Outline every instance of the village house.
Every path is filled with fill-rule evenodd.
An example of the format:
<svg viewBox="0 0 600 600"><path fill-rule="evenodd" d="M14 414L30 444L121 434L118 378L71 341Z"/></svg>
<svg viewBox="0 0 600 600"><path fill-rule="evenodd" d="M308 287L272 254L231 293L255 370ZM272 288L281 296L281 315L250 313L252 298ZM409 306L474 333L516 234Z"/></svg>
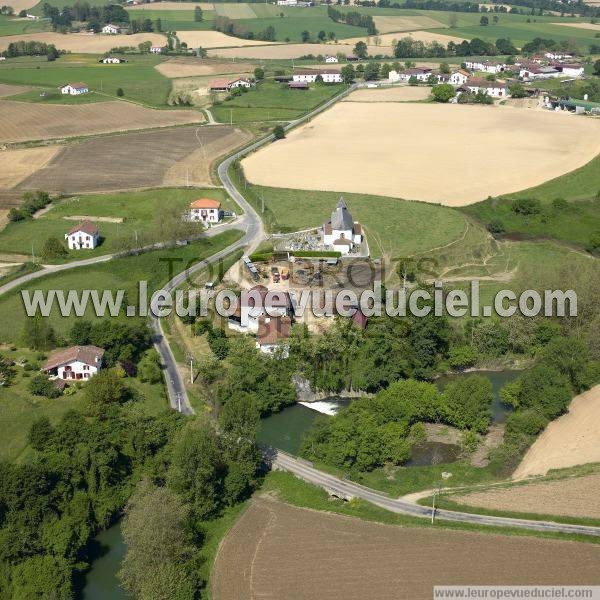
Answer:
<svg viewBox="0 0 600 600"><path fill-rule="evenodd" d="M338 251L343 255L349 254L356 246L362 244L362 227L359 223L354 221L343 199L341 197L335 209L332 213L331 219L323 224L323 243L325 247Z"/></svg>
<svg viewBox="0 0 600 600"><path fill-rule="evenodd" d="M243 294L234 315L230 316L228 323L229 328L242 333L250 332L254 333L258 333L260 319L266 317L272 318L277 317L292 317L294 313L292 301L290 296L287 292L278 290L270 292L265 286L257 285L252 288Z"/></svg>
<svg viewBox="0 0 600 600"><path fill-rule="evenodd" d="M547 59L552 60L561 60L572 59L574 55L564 53L556 52L556 53L548 51L544 53L544 57Z"/></svg>
<svg viewBox="0 0 600 600"><path fill-rule="evenodd" d="M125 63L127 59L116 57L104 57L98 62L105 64L116 64Z"/></svg>
<svg viewBox="0 0 600 600"><path fill-rule="evenodd" d="M289 357L289 345L286 341L289 339L291 326L291 318L288 316L279 317L279 315L274 317L259 317L256 347L262 352L266 354L273 355L277 353L283 358Z"/></svg>
<svg viewBox="0 0 600 600"><path fill-rule="evenodd" d="M61 94L66 95L80 95L85 94L89 92L89 88L87 84L78 82L80 83L70 83L60 87Z"/></svg>
<svg viewBox="0 0 600 600"><path fill-rule="evenodd" d="M465 67L473 71L480 71L488 73L495 74L502 72L506 69L506 63L495 61L483 61L480 59L469 59L464 62Z"/></svg>
<svg viewBox="0 0 600 600"><path fill-rule="evenodd" d="M67 233L65 235L69 249L95 249L99 242L99 230L91 221L84 221L83 222L75 226Z"/></svg>
<svg viewBox="0 0 600 600"><path fill-rule="evenodd" d="M471 78L461 87L475 94L480 91L492 97L508 97L508 88L504 82L496 81L490 81L483 79L475 78Z"/></svg>
<svg viewBox="0 0 600 600"><path fill-rule="evenodd" d="M194 201L190 204L189 215L189 221L200 221L206 224L218 223L222 219L223 213L221 209L221 203L215 200L206 198L202 198Z"/></svg>
<svg viewBox="0 0 600 600"><path fill-rule="evenodd" d="M2 56L0 56L0 61L5 61L6 59L6 57Z"/></svg>
<svg viewBox="0 0 600 600"><path fill-rule="evenodd" d="M74 346L69 348L57 350L51 354L43 368L44 372L51 376L63 380L84 380L92 377L102 368L102 359L105 352L104 349L90 345L83 346Z"/></svg>
<svg viewBox="0 0 600 600"><path fill-rule="evenodd" d="M163 49L163 47L159 46L151 46L150 49L150 53L157 54L158 54L162 53Z"/></svg>
<svg viewBox="0 0 600 600"><path fill-rule="evenodd" d="M558 77L562 74L559 71L553 67L541 66L528 66L526 67L521 67L519 71L519 77L525 80L544 79L548 79Z"/></svg>
<svg viewBox="0 0 600 600"><path fill-rule="evenodd" d="M584 68L582 65L574 63L554 63L550 66L557 70L561 76L571 77L576 78L581 76L584 72Z"/></svg>
<svg viewBox="0 0 600 600"><path fill-rule="evenodd" d="M388 77L388 81L392 83L399 82L407 83L413 76L420 82L427 82L432 72L432 68L420 68L415 68L407 69L401 72L398 72L394 70L390 71Z"/></svg>
<svg viewBox="0 0 600 600"><path fill-rule="evenodd" d="M210 91L217 92L226 92L231 90L237 88L243 87L248 89L254 86L254 82L248 79L244 78L235 78L233 79L221 79L213 80L210 85Z"/></svg>
<svg viewBox="0 0 600 600"><path fill-rule="evenodd" d="M325 59L325 63L338 63L339 61L337 57L335 56L326 56Z"/></svg>
<svg viewBox="0 0 600 600"><path fill-rule="evenodd" d="M292 76L293 82L300 82L315 83L319 75L324 83L342 83L341 69L323 68L325 69L295 69Z"/></svg>
<svg viewBox="0 0 600 600"><path fill-rule="evenodd" d="M449 83L455 86L463 85L467 81L470 76L469 72L463 69L458 70L453 72L449 75L448 82Z"/></svg>
<svg viewBox="0 0 600 600"><path fill-rule="evenodd" d="M102 33L105 34L111 35L115 35L120 33L120 28L116 25L110 24L108 24L103 27L102 28Z"/></svg>

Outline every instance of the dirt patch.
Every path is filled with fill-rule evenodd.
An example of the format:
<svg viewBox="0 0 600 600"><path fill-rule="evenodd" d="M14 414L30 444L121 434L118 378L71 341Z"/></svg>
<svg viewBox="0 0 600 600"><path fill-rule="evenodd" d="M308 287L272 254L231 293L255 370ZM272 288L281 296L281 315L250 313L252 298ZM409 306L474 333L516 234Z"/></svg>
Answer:
<svg viewBox="0 0 600 600"><path fill-rule="evenodd" d="M89 220L98 222L117 223L122 223L125 219L121 217L91 216L81 215L72 215L70 216L65 216L61 217L65 220L76 221L82 221Z"/></svg>
<svg viewBox="0 0 600 600"><path fill-rule="evenodd" d="M426 29L445 28L446 25L436 20L426 16L375 16L374 19L377 30L383 34L391 32L402 32Z"/></svg>
<svg viewBox="0 0 600 600"><path fill-rule="evenodd" d="M345 55L350 55L354 53L353 45L349 44L275 44L256 47L212 49L208 52L209 56L228 58L243 58L252 60L286 59L298 58L305 55L334 54L341 53Z"/></svg>
<svg viewBox="0 0 600 600"><path fill-rule="evenodd" d="M586 29L600 32L600 24L585 23L581 22L582 23L550 23L553 25L557 25L576 28L582 29Z"/></svg>
<svg viewBox="0 0 600 600"><path fill-rule="evenodd" d="M375 89L361 89L354 92L342 101L346 102L407 102L425 100L430 96L432 90L428 87L406 86L399 86L397 87Z"/></svg>
<svg viewBox="0 0 600 600"><path fill-rule="evenodd" d="M574 398L570 405L568 413L550 423L528 451L513 475L513 479L522 479L533 476L546 474L549 470L569 467L589 463L600 462L600 430L598 426L600 419L600 385Z"/></svg>
<svg viewBox="0 0 600 600"><path fill-rule="evenodd" d="M24 86L20 86L5 84L0 83L0 98L14 95L22 93L27 91L31 88Z"/></svg>
<svg viewBox="0 0 600 600"><path fill-rule="evenodd" d="M438 203L450 206L464 206L494 196L533 187L586 164L600 152L600 122L572 115L494 107L413 103L374 103L342 102L291 133L285 139L269 145L243 160L248 181L262 185L289 188L365 193ZM435 173L436 184L432 186L431 173Z"/></svg>
<svg viewBox="0 0 600 600"><path fill-rule="evenodd" d="M94 138L78 144L68 145L45 167L22 182L18 190L39 189L64 193L97 192L167 186L201 185L210 184L210 166L214 159L248 140L251 135L230 125L209 127L186 127Z"/></svg>
<svg viewBox="0 0 600 600"><path fill-rule="evenodd" d="M45 166L61 149L57 146L4 151L0 151L0 188L10 189L14 187L37 170Z"/></svg>
<svg viewBox="0 0 600 600"><path fill-rule="evenodd" d="M214 6L213 3L203 2L198 3L178 2L171 2L167 1L165 2L153 2L150 4L140 4L129 7L126 8L129 10L149 10L153 11L162 10L183 10L192 11L197 5L203 10L213 10Z"/></svg>
<svg viewBox="0 0 600 600"><path fill-rule="evenodd" d="M104 53L115 47L124 46L132 46L137 47L140 43L148 41L157 46L164 46L166 42L166 36L155 33L141 33L129 35L116 35L62 34L54 32L40 32L40 33L6 36L0 37L0 50L6 50L11 42L22 41L37 41L55 45L57 49L83 53Z"/></svg>
<svg viewBox="0 0 600 600"><path fill-rule="evenodd" d="M597 500L600 492L600 472L589 475L552 481L531 483L517 486L492 488L484 491L450 497L454 501L466 505L502 511L546 514L600 519L600 504Z"/></svg>
<svg viewBox="0 0 600 600"><path fill-rule="evenodd" d="M259 46L271 43L257 40L250 40L233 37L217 31L205 30L195 31L181 31L177 33L180 41L184 42L191 48L198 48L196 47L209 48L236 47Z"/></svg>
<svg viewBox="0 0 600 600"><path fill-rule="evenodd" d="M237 74L241 72L249 72L254 69L254 65L247 63L240 63L213 61L208 63L206 59L192 58L173 58L154 66L163 75L169 78L178 78L227 74Z"/></svg>
<svg viewBox="0 0 600 600"><path fill-rule="evenodd" d="M0 103L0 139L6 142L19 142L31 140L40 140L159 127L202 122L205 118L201 112L190 110L157 110L144 107L128 102L114 101L77 105L57 105L14 102L5 100Z"/></svg>
<svg viewBox="0 0 600 600"><path fill-rule="evenodd" d="M253 598L297 600L388 600L392 598L431 600L434 585L579 585L597 583L597 565L600 558L600 548L594 545L555 540L420 528L406 528L369 522L334 514L293 507L268 498L260 498L253 502L223 541L216 558L212 582L214 600L236 600Z"/></svg>

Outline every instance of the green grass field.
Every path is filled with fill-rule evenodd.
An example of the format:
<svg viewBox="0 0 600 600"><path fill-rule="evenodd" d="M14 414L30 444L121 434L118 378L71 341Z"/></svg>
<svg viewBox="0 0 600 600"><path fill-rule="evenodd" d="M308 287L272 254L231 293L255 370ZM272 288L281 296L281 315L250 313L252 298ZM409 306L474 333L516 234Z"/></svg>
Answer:
<svg viewBox="0 0 600 600"><path fill-rule="evenodd" d="M133 246L137 237L139 245L167 240L180 220L180 214L184 212L192 200L202 197L208 197L221 201L224 210L240 210L222 189L191 189L168 188L138 192L116 193L80 196L65 199L54 205L52 209L39 218L9 223L0 234L0 252L29 254L33 248L36 256L40 257L45 241L52 236L64 241L64 234L79 221L64 218L71 216L102 217L123 218L123 223L97 222L103 242L94 250L69 251L68 260L74 260L111 253ZM201 226L192 224L181 233L201 231Z"/></svg>
<svg viewBox="0 0 600 600"><path fill-rule="evenodd" d="M51 30L51 27L48 21L36 21L14 17L0 16L0 36L4 36L24 34L29 34L38 32Z"/></svg>
<svg viewBox="0 0 600 600"><path fill-rule="evenodd" d="M0 297L0 340L18 345L26 315L21 295L21 289L46 291L50 290L79 291L86 289L105 290L124 290L125 298L119 318L124 318L125 305L137 305L138 281L147 281L150 295L173 276L193 264L227 247L243 235L241 231L228 231L211 238L207 238L184 246L122 258L92 266L77 268L44 277ZM48 319L59 335L65 335L73 324L73 317L62 317L55 305ZM96 316L90 303L85 312L85 319L98 320L103 317Z"/></svg>
<svg viewBox="0 0 600 600"><path fill-rule="evenodd" d="M129 10L130 19L151 19L154 23L157 19L161 19L162 31L170 31L201 30L212 29L214 19L216 15L215 11L210 11L202 10L203 21L199 22L194 21L194 5L190 3L190 10L152 10L151 5L150 8L137 8Z"/></svg>
<svg viewBox="0 0 600 600"><path fill-rule="evenodd" d="M249 91L241 95L224 101L220 104L214 106L212 110L214 116L219 122L228 123L242 123L254 121L288 121L298 118L306 112L316 107L342 91L346 87L342 84L320 85L312 85L309 90L290 90L286 85L269 81L265 81Z"/></svg>
<svg viewBox="0 0 600 600"><path fill-rule="evenodd" d="M24 57L8 61L0 66L0 83L37 86L45 90L57 88L65 83L81 81L87 84L91 90L111 99L117 97L117 88L123 88L126 98L151 106L165 106L171 85L169 79L161 75L153 66L161 61L160 57L145 55L127 55L128 63L103 65L99 63L99 56L74 54L61 57L53 62L34 57ZM27 95L24 100L33 101L45 101L38 94L37 98Z"/></svg>

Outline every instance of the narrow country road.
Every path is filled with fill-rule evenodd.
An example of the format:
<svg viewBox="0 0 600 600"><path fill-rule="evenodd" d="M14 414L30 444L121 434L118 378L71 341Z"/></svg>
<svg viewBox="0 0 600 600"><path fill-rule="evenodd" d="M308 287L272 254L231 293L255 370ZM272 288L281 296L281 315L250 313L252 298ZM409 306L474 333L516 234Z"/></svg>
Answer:
<svg viewBox="0 0 600 600"><path fill-rule="evenodd" d="M382 493L349 481L343 480L315 468L309 462L292 456L280 450L271 449L272 453L271 460L273 468L287 471L306 481L342 498L348 499L353 497L358 498L395 513L430 519L432 515L432 509L404 499L390 498ZM436 509L434 518L450 521L469 523L479 525L516 528L547 532L576 534L600 536L600 527L567 524L545 521L538 521L467 513Z"/></svg>

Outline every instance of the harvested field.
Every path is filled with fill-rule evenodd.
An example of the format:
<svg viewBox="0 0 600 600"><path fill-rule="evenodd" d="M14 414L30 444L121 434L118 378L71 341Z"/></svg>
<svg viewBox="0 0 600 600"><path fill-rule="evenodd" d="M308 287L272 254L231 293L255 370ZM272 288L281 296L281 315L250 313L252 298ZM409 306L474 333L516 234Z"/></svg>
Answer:
<svg viewBox="0 0 600 600"><path fill-rule="evenodd" d="M364 193L441 203L448 206L464 206L486 198L535 186L586 164L600 152L600 122L571 115L497 107L408 103L376 103L342 102L315 118L309 123L289 133L285 139L269 145L248 157L242 163L249 181L261 185L290 188ZM435 186L430 178L435 173ZM350 122L352 127L341 127Z"/></svg>
<svg viewBox="0 0 600 600"><path fill-rule="evenodd" d="M194 58L185 58L177 57L168 60L157 65L155 67L161 74L169 78L179 78L203 76L211 76L225 74L237 74L241 72L250 72L254 69L254 65L247 63L240 63L213 61L209 63L206 59Z"/></svg>
<svg viewBox="0 0 600 600"><path fill-rule="evenodd" d="M5 84L0 83L0 98L5 97L11 96L22 93L31 88L24 86L20 86Z"/></svg>
<svg viewBox="0 0 600 600"><path fill-rule="evenodd" d="M554 481L538 482L509 487L491 488L485 491L471 493L463 495L451 496L452 500L461 504L494 510L527 513L537 513L575 517L579 517L600 519L600 504L597 500L600 489L600 472L584 476L568 478Z"/></svg>
<svg viewBox="0 0 600 600"><path fill-rule="evenodd" d="M145 41L151 41L153 45L162 46L166 44L166 36L155 33L141 33L129 35L116 35L62 34L54 32L40 32L42 33L26 34L0 37L0 50L6 50L9 44L16 41L37 41L55 45L58 49L81 53L104 53L115 47L122 46L136 46Z"/></svg>
<svg viewBox="0 0 600 600"><path fill-rule="evenodd" d="M315 44L275 44L273 45L266 45L259 47L233 48L226 48L209 50L208 55L217 57L228 58L244 58L252 60L287 59L296 58L310 54L314 54L330 52L334 54L341 53L348 55L353 54L353 45L347 44L332 44L315 46Z"/></svg>
<svg viewBox="0 0 600 600"><path fill-rule="evenodd" d="M406 86L398 86L394 87L377 89L361 89L353 92L342 102L403 102L420 101L429 98L431 91L429 87Z"/></svg>
<svg viewBox="0 0 600 600"><path fill-rule="evenodd" d="M580 585L597 583L600 548L592 544L478 533L385 525L334 514L294 507L271 499L259 498L254 501L223 540L215 561L212 584L213 600L239 600L248 598L299 600L388 600L393 597L402 600L431 600L434 585Z"/></svg>
<svg viewBox="0 0 600 600"><path fill-rule="evenodd" d="M224 16L233 19L252 19L256 18L256 14L248 4L239 4L219 3L215 5L216 14L220 16Z"/></svg>
<svg viewBox="0 0 600 600"><path fill-rule="evenodd" d="M157 110L143 107L129 102L117 101L76 105L60 105L25 103L4 100L0 104L0 140L7 142L21 142L31 140L40 140L70 137L157 127L164 127L189 123L201 123L204 119L203 113L191 110Z"/></svg>
<svg viewBox="0 0 600 600"><path fill-rule="evenodd" d="M596 24L580 22L578 23L552 23L552 25L558 25L582 29L586 29L600 32L600 24Z"/></svg>
<svg viewBox="0 0 600 600"><path fill-rule="evenodd" d="M426 31L412 31L404 33L389 33L377 36L368 36L352 38L343 41L347 44L355 44L359 41L363 41L367 44L368 52L373 55L386 54L393 55L393 45L400 39L406 37L410 37L415 40L427 43L435 41L447 46L450 41L457 43L462 42L464 38ZM374 44L378 37L379 45ZM433 63L436 67L440 65Z"/></svg>
<svg viewBox="0 0 600 600"><path fill-rule="evenodd" d="M0 189L8 189L12 188L39 169L44 167L59 151L61 147L55 146L44 147L4 151L0 152Z"/></svg>
<svg viewBox="0 0 600 600"><path fill-rule="evenodd" d="M214 5L210 2L203 2L191 4L187 2L171 2L168 1L164 2L154 2L149 5L147 4L140 4L127 7L127 10L142 10L146 9L154 11L161 10L182 10L189 11L198 6L203 10L214 10Z"/></svg>
<svg viewBox="0 0 600 600"><path fill-rule="evenodd" d="M569 412L550 423L528 451L513 475L513 479L522 479L533 476L546 474L549 470L569 467L589 463L600 462L600 430L598 426L600 419L600 385L574 398L569 407Z"/></svg>
<svg viewBox="0 0 600 600"><path fill-rule="evenodd" d="M11 0L10 7L11 5L16 15L22 10L26 10L32 8L37 4L38 4L38 0Z"/></svg>
<svg viewBox="0 0 600 600"><path fill-rule="evenodd" d="M196 47L211 48L234 47L260 46L273 43L255 40L250 40L233 37L217 31L206 30L202 31L191 31L182 31L178 32L178 36L181 41L186 43L189 47L198 48Z"/></svg>
<svg viewBox="0 0 600 600"><path fill-rule="evenodd" d="M49 191L69 193L111 191L165 186L204 185L210 183L210 166L213 160L250 139L250 134L237 128L228 126L217 126L204 128L190 127L142 132L96 138L65 147L45 168L38 171L20 184L19 189L45 189Z"/></svg>
<svg viewBox="0 0 600 600"><path fill-rule="evenodd" d="M425 29L444 28L445 24L426 16L375 16L374 19L377 30L383 34L393 32L401 32Z"/></svg>

